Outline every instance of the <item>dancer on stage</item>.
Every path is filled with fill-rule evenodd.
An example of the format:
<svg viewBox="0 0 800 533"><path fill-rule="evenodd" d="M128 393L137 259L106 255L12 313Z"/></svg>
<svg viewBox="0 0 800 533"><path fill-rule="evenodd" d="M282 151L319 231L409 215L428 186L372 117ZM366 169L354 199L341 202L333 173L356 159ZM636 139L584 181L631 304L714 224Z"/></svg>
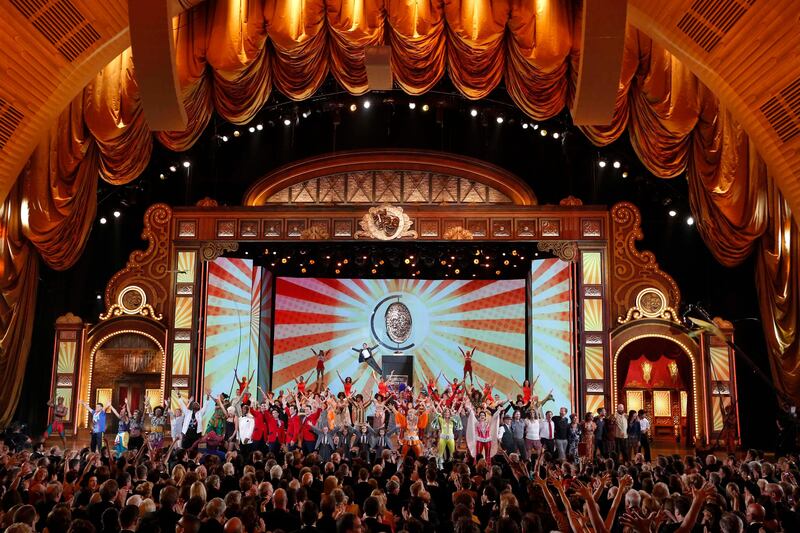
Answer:
<svg viewBox="0 0 800 533"><path fill-rule="evenodd" d="M254 369L248 378L243 376L240 381L238 376L236 368L234 368L234 377L239 387L237 393L237 397L241 398L243 403L249 403L250 394L247 390L249 385L252 381L255 371Z"/></svg>
<svg viewBox="0 0 800 533"><path fill-rule="evenodd" d="M353 383L351 377L347 376L346 378L343 378L337 369L337 375L343 385L344 391L345 396L349 397L351 395Z"/></svg>
<svg viewBox="0 0 800 533"><path fill-rule="evenodd" d="M162 405L158 405L153 408L151 413L149 397L145 397L145 413L149 420L150 430L148 434L148 440L150 448L157 453L163 446L165 429L167 422L165 414L166 404Z"/></svg>
<svg viewBox="0 0 800 533"><path fill-rule="evenodd" d="M529 403L532 397L532 392L538 381L540 376L537 376L532 385L528 379L525 379L520 386L522 390L522 400L525 404Z"/></svg>
<svg viewBox="0 0 800 533"><path fill-rule="evenodd" d="M459 416L453 416L452 411L446 407L445 408L434 411L434 426L439 429L439 433L437 455L437 463L442 469L445 459L445 452L447 452L447 459L450 460L455 452L455 431L461 429L461 420Z"/></svg>
<svg viewBox="0 0 800 533"><path fill-rule="evenodd" d="M304 376L300 374L299 378L294 378L298 394L303 395L305 395L306 391L306 384L307 384Z"/></svg>
<svg viewBox="0 0 800 533"><path fill-rule="evenodd" d="M464 361L462 382L466 382L467 373L470 377L470 383L472 383L474 379L473 375L472 360L474 353L477 348L473 346L472 350L468 350L466 351L459 346L459 349L464 357Z"/></svg>
<svg viewBox="0 0 800 533"><path fill-rule="evenodd" d="M325 362L330 353L330 350L323 350L321 349L316 353L312 347L311 351L317 359L316 368L316 391L321 392L324 386L324 382Z"/></svg>
<svg viewBox="0 0 800 533"><path fill-rule="evenodd" d="M110 409L118 419L118 429L114 444L114 448L117 459L128 450L130 435L130 423L131 419L128 409L127 400L122 403L119 413L110 403L109 407Z"/></svg>
<svg viewBox="0 0 800 533"><path fill-rule="evenodd" d="M375 361L374 352L378 347L378 345L376 345L369 347L367 343L363 343L361 348L353 348L351 349L359 354L359 363L363 363L365 362L381 376L383 372L379 364Z"/></svg>
<svg viewBox="0 0 800 533"><path fill-rule="evenodd" d="M90 448L92 452L101 451L103 446L103 437L106 427L106 414L111 409L110 405L105 407L102 403L98 402L93 410L85 400L78 400L78 402L86 408L92 416L92 431L91 435Z"/></svg>
<svg viewBox="0 0 800 533"><path fill-rule="evenodd" d="M43 439L48 438L53 432L57 432L62 441L63 446L66 450L66 444L64 420L67 415L67 408L64 404L64 398L60 396L56 398L55 403L52 399L46 403L52 410L52 419L45 432Z"/></svg>
<svg viewBox="0 0 800 533"><path fill-rule="evenodd" d="M424 409L424 405L421 401L417 410L413 406L409 405L407 413L403 413L395 407L389 407L394 414L397 426L403 433L402 438L403 446L402 444L401 454L403 458L408 454L409 450L413 451L417 458L423 457L423 451L422 442L420 438L420 433L425 431L428 424L428 412Z"/></svg>

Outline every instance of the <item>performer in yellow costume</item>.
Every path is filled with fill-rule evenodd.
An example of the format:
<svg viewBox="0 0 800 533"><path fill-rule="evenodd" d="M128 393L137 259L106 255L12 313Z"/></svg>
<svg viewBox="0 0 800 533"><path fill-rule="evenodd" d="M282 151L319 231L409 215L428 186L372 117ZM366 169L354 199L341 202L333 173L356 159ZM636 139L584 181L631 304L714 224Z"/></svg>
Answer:
<svg viewBox="0 0 800 533"><path fill-rule="evenodd" d="M439 429L439 434L437 456L437 461L440 467L443 467L445 455L445 450L449 451L448 457L452 458L455 451L455 435L454 431L462 429L460 417L453 418L452 412L449 408L445 408L440 414L437 414L434 420L434 426Z"/></svg>

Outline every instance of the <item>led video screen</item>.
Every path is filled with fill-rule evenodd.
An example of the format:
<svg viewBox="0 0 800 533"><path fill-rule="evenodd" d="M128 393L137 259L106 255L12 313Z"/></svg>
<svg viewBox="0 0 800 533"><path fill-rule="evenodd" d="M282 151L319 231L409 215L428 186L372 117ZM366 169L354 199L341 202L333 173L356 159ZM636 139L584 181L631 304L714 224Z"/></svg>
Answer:
<svg viewBox="0 0 800 533"><path fill-rule="evenodd" d="M569 263L553 258L532 260L531 275L530 324L532 381L539 377L533 392L543 398L551 390L555 401L546 405L545 410L552 410L556 415L560 407L566 407L572 412L571 392L572 388L572 315L572 275Z"/></svg>
<svg viewBox="0 0 800 533"><path fill-rule="evenodd" d="M277 390L295 387L295 379L302 375L314 387L317 359L312 351L331 350L325 364L324 384L336 393L343 388L337 374L353 379L355 391L374 393L376 386L372 371L366 363L359 363L358 351L364 343L375 347L375 360L379 365L388 363L399 351L413 359L413 376L410 380L415 388L442 373L437 384L441 392L446 384L445 379L462 378L464 359L459 349L476 348L472 362L474 375L480 382L495 383L496 389L502 396L518 394L525 374L526 354L526 279L495 280L345 279L305 278L282 278L276 280L275 294L272 387ZM398 313L406 330L398 336L389 317Z"/></svg>
<svg viewBox="0 0 800 533"><path fill-rule="evenodd" d="M214 395L222 393L232 395L240 389L237 380L253 378L247 389L252 395L256 394L257 384L266 385L270 358L272 294L272 275L269 271L254 265L252 260L237 258L219 258L209 263L206 291L204 367L203 378L204 389L210 389Z"/></svg>

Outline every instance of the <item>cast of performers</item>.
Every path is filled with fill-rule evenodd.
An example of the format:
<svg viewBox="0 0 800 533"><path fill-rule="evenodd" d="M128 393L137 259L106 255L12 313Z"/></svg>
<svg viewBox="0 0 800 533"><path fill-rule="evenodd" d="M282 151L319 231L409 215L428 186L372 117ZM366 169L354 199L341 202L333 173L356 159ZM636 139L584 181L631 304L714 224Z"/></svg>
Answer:
<svg viewBox="0 0 800 533"><path fill-rule="evenodd" d="M464 358L463 373L462 382L466 382L467 373L470 377L470 383L472 384L474 380L473 373L472 360L474 353L477 348L473 346L472 350L468 350L466 351L459 346L459 350L460 350Z"/></svg>
<svg viewBox="0 0 800 533"><path fill-rule="evenodd" d="M67 446L66 441L64 421L67 415L67 408L64 404L64 398L60 396L56 398L55 403L52 399L46 403L52 411L50 422L42 438L47 438L54 432L58 433L64 448Z"/></svg>
<svg viewBox="0 0 800 533"><path fill-rule="evenodd" d="M517 454L523 458L558 439L550 414L544 419L542 405L553 398L551 393L541 403L526 381L522 383L523 393L514 400L493 395L495 382L481 383L476 376L469 375L476 385L467 386L466 377L454 378L440 396L435 386L442 376L441 371L423 391L391 386L387 377L374 373L375 395L354 392L352 379L337 374L345 390L337 394L326 388L319 390L305 388L306 377L297 378L297 390L272 393L258 387L258 394L247 402L247 385L253 376L238 380L240 393L230 399L226 394L212 395L208 389L200 399L172 396L179 408L170 412L167 403L152 406L150 398L146 398L141 417L124 402L119 408L97 404L93 410L86 402L81 402L92 414L92 449L102 448L107 412L113 412L119 420L114 455L120 457L129 449L142 449L144 445L135 444L131 432L134 419L140 424L140 433L147 447L157 454L161 453L170 426L173 446L188 451L203 445L203 453L225 457L226 452L238 451L245 458L255 451L270 452L278 456L284 451L299 449L327 461L337 453L349 458L358 455L370 460L392 453L404 457L409 454L434 460L441 467L457 453L462 438L471 457L489 460L498 453ZM579 428L580 456L593 456L594 424L590 416ZM62 399L49 402L54 411L50 432L59 431L66 414ZM322 361L324 353L315 352ZM570 441L570 450L578 444Z"/></svg>
<svg viewBox="0 0 800 533"><path fill-rule="evenodd" d="M374 352L378 347L377 344L371 347L369 347L367 343L363 343L361 348L353 348L351 349L359 354L358 360L360 364L365 362L381 376L383 372L379 364L375 361Z"/></svg>

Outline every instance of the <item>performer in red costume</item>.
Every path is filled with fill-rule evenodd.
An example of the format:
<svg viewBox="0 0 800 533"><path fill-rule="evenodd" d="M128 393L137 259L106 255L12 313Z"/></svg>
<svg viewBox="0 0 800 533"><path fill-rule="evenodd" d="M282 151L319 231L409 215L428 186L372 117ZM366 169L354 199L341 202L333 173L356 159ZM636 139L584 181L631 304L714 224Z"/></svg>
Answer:
<svg viewBox="0 0 800 533"><path fill-rule="evenodd" d="M528 404L532 397L532 391L538 381L539 377L538 375L531 386L529 379L524 380L521 385L522 391L522 398L523 404Z"/></svg>
<svg viewBox="0 0 800 533"><path fill-rule="evenodd" d="M469 374L471 384L474 380L472 362L472 358L474 353L477 348L473 346L472 350L468 350L465 352L459 345L459 349L464 357L464 362L462 382L466 382L467 373Z"/></svg>
<svg viewBox="0 0 800 533"><path fill-rule="evenodd" d="M330 353L330 349L326 351L321 349L316 353L312 347L312 354L317 358L316 369L316 379L315 388L316 392L321 392L324 387L324 383L325 361Z"/></svg>
<svg viewBox="0 0 800 533"><path fill-rule="evenodd" d="M239 387L237 394L237 397L241 398L241 402L249 404L250 402L250 394L247 390L248 386L252 381L252 379L255 373L255 370L252 371L249 378L243 376L240 381L238 377L237 371L238 370L234 369L234 377Z"/></svg>
<svg viewBox="0 0 800 533"><path fill-rule="evenodd" d="M344 389L345 396L349 397L351 395L353 383L352 384L352 379L350 376L343 378L337 369L337 375L343 385Z"/></svg>

